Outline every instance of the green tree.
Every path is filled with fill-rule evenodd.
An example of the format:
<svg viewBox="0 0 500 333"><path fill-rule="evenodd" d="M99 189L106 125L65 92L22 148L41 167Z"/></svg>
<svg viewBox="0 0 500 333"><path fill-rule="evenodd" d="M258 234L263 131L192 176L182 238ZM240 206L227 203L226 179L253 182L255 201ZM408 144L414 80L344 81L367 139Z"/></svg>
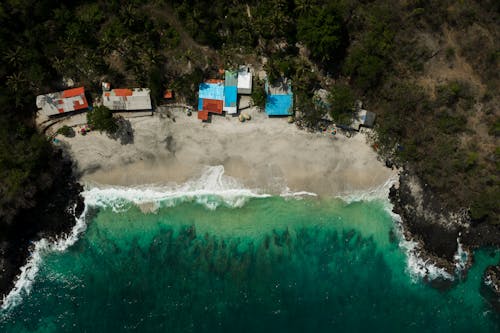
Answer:
<svg viewBox="0 0 500 333"><path fill-rule="evenodd" d="M342 18L334 7L329 6L325 8L314 7L307 15L302 15L298 20L297 25L298 39L306 44L311 53L312 58L326 64L339 61L343 54L347 43L347 33Z"/></svg>
<svg viewBox="0 0 500 333"><path fill-rule="evenodd" d="M253 85L253 89L251 97L254 105L258 107L261 110L263 110L265 106L266 98L266 93L264 87L264 85L262 81L257 79L254 79Z"/></svg>
<svg viewBox="0 0 500 333"><path fill-rule="evenodd" d="M87 113L87 120L88 124L92 126L93 128L102 132L103 131L111 134L116 132L118 128L117 120L113 116L112 111L108 108L104 106L98 106L92 110Z"/></svg>
<svg viewBox="0 0 500 333"><path fill-rule="evenodd" d="M344 124L349 124L353 117L354 113L354 109L355 97L351 89L348 85L342 84L337 84L330 90L329 101L331 106L330 110L330 114L334 121Z"/></svg>

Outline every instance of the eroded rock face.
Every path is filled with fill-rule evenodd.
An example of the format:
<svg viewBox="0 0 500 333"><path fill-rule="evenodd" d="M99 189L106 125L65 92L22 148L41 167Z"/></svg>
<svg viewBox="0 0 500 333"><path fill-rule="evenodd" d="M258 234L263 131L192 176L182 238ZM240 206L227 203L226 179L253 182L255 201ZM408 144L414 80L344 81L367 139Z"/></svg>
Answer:
<svg viewBox="0 0 500 333"><path fill-rule="evenodd" d="M500 313L500 264L495 266L489 266L486 270L483 276L483 279L481 287L481 293L489 303L495 310L495 311Z"/></svg>
<svg viewBox="0 0 500 333"><path fill-rule="evenodd" d="M403 233L406 239L416 241L419 245L419 251L420 255L431 262L438 267L442 268L452 276L455 275L458 246L458 240L461 234L468 226L467 217L455 212L449 212L444 209L442 205L435 197L429 189L419 181L417 177L408 172L403 171L400 175L399 188L393 187L390 192L390 198L394 206L393 210L401 217Z"/></svg>
<svg viewBox="0 0 500 333"><path fill-rule="evenodd" d="M0 300L13 288L15 277L20 273L20 269L25 263L28 258L30 248L34 242L42 238L54 238L63 234L70 232L75 223L75 216L79 216L82 212L84 207L83 198L79 195L83 189L76 179L72 171L72 162L63 156L62 151L56 151L51 157L50 164L54 177L52 185L48 191L40 191L34 196L32 208L19 211L11 224L2 226L0 237Z"/></svg>

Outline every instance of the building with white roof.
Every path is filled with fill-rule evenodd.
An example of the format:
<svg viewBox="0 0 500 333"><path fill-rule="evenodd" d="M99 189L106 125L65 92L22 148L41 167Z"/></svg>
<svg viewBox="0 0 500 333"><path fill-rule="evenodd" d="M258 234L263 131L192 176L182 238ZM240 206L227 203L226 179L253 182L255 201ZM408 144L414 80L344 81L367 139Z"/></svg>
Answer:
<svg viewBox="0 0 500 333"><path fill-rule="evenodd" d="M238 71L238 75L237 84L238 94L251 94L252 92L252 74L249 67L247 66L241 66Z"/></svg>
<svg viewBox="0 0 500 333"><path fill-rule="evenodd" d="M39 115L47 117L51 117L75 111L88 109L88 103L85 96L84 87L79 87L58 92L37 96L36 100L36 104L39 109Z"/></svg>
<svg viewBox="0 0 500 333"><path fill-rule="evenodd" d="M114 111L149 111L152 109L152 105L150 95L150 89L146 88L134 88L132 89L113 89L108 91L104 90L102 97L103 105Z"/></svg>

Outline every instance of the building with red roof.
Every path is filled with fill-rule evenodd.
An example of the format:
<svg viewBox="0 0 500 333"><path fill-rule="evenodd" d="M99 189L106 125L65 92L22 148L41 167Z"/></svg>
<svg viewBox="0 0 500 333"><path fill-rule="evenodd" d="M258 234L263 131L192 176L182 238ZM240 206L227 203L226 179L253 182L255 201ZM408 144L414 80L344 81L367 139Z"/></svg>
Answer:
<svg viewBox="0 0 500 333"><path fill-rule="evenodd" d="M85 94L84 87L79 87L57 92L37 96L36 100L36 104L39 109L39 113L44 116L51 117L71 112L87 110L89 106Z"/></svg>

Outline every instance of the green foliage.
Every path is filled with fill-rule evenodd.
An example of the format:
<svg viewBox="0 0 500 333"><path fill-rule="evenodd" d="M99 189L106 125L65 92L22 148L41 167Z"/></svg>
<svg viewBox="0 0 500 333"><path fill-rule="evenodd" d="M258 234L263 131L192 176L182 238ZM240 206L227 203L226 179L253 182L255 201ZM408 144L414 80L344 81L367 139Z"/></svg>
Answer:
<svg viewBox="0 0 500 333"><path fill-rule="evenodd" d="M107 133L112 134L116 132L118 128L117 120L113 116L112 111L108 108L104 106L98 106L92 110L87 112L87 120L88 124L92 126L96 130L103 131Z"/></svg>
<svg viewBox="0 0 500 333"><path fill-rule="evenodd" d="M493 136L498 137L500 136L500 117L497 117L495 121L490 124L489 128L488 133Z"/></svg>
<svg viewBox="0 0 500 333"><path fill-rule="evenodd" d="M265 106L266 98L266 94L264 84L260 79L254 78L253 81L253 88L251 97L252 99L253 105L257 106L260 110L263 110Z"/></svg>
<svg viewBox="0 0 500 333"><path fill-rule="evenodd" d="M446 133L451 134L462 132L466 129L467 121L466 117L462 115L456 115L450 114L447 112L438 114L438 121L437 126L438 124L439 129Z"/></svg>
<svg viewBox="0 0 500 333"><path fill-rule="evenodd" d="M328 64L334 61L339 63L344 53L347 42L347 32L344 26L342 18L334 7L330 6L326 7L316 7L308 12L308 15L300 15L297 23L298 39L306 44L311 53L312 58L324 63Z"/></svg>
<svg viewBox="0 0 500 333"><path fill-rule="evenodd" d="M470 88L469 85L463 82L455 81L450 82L450 83L443 85L437 87L437 102L441 105L445 105L450 107L455 105L459 100L460 98L467 99L471 98Z"/></svg>
<svg viewBox="0 0 500 333"><path fill-rule="evenodd" d="M348 85L342 84L337 84L330 89L329 102L331 106L330 110L330 114L333 120L338 123L343 124L351 124L354 114L355 100L355 96L351 89Z"/></svg>
<svg viewBox="0 0 500 333"><path fill-rule="evenodd" d="M347 56L343 69L346 74L352 76L356 86L363 90L374 88L380 83L384 73L386 73L391 62L391 55L394 50L394 40L395 32L392 27L390 22L391 14L389 10L384 8L373 10L363 23L366 25L362 34L353 45Z"/></svg>
<svg viewBox="0 0 500 333"><path fill-rule="evenodd" d="M73 137L75 136L75 132L74 132L73 128L66 125L63 126L57 130L57 134L60 134L66 137Z"/></svg>
<svg viewBox="0 0 500 333"><path fill-rule="evenodd" d="M470 208L471 218L476 221L487 220L491 223L495 224L499 224L500 222L498 218L500 212L499 211L498 198L500 198L500 187L497 183L497 185L491 188L486 188L478 194L477 198L473 201Z"/></svg>

